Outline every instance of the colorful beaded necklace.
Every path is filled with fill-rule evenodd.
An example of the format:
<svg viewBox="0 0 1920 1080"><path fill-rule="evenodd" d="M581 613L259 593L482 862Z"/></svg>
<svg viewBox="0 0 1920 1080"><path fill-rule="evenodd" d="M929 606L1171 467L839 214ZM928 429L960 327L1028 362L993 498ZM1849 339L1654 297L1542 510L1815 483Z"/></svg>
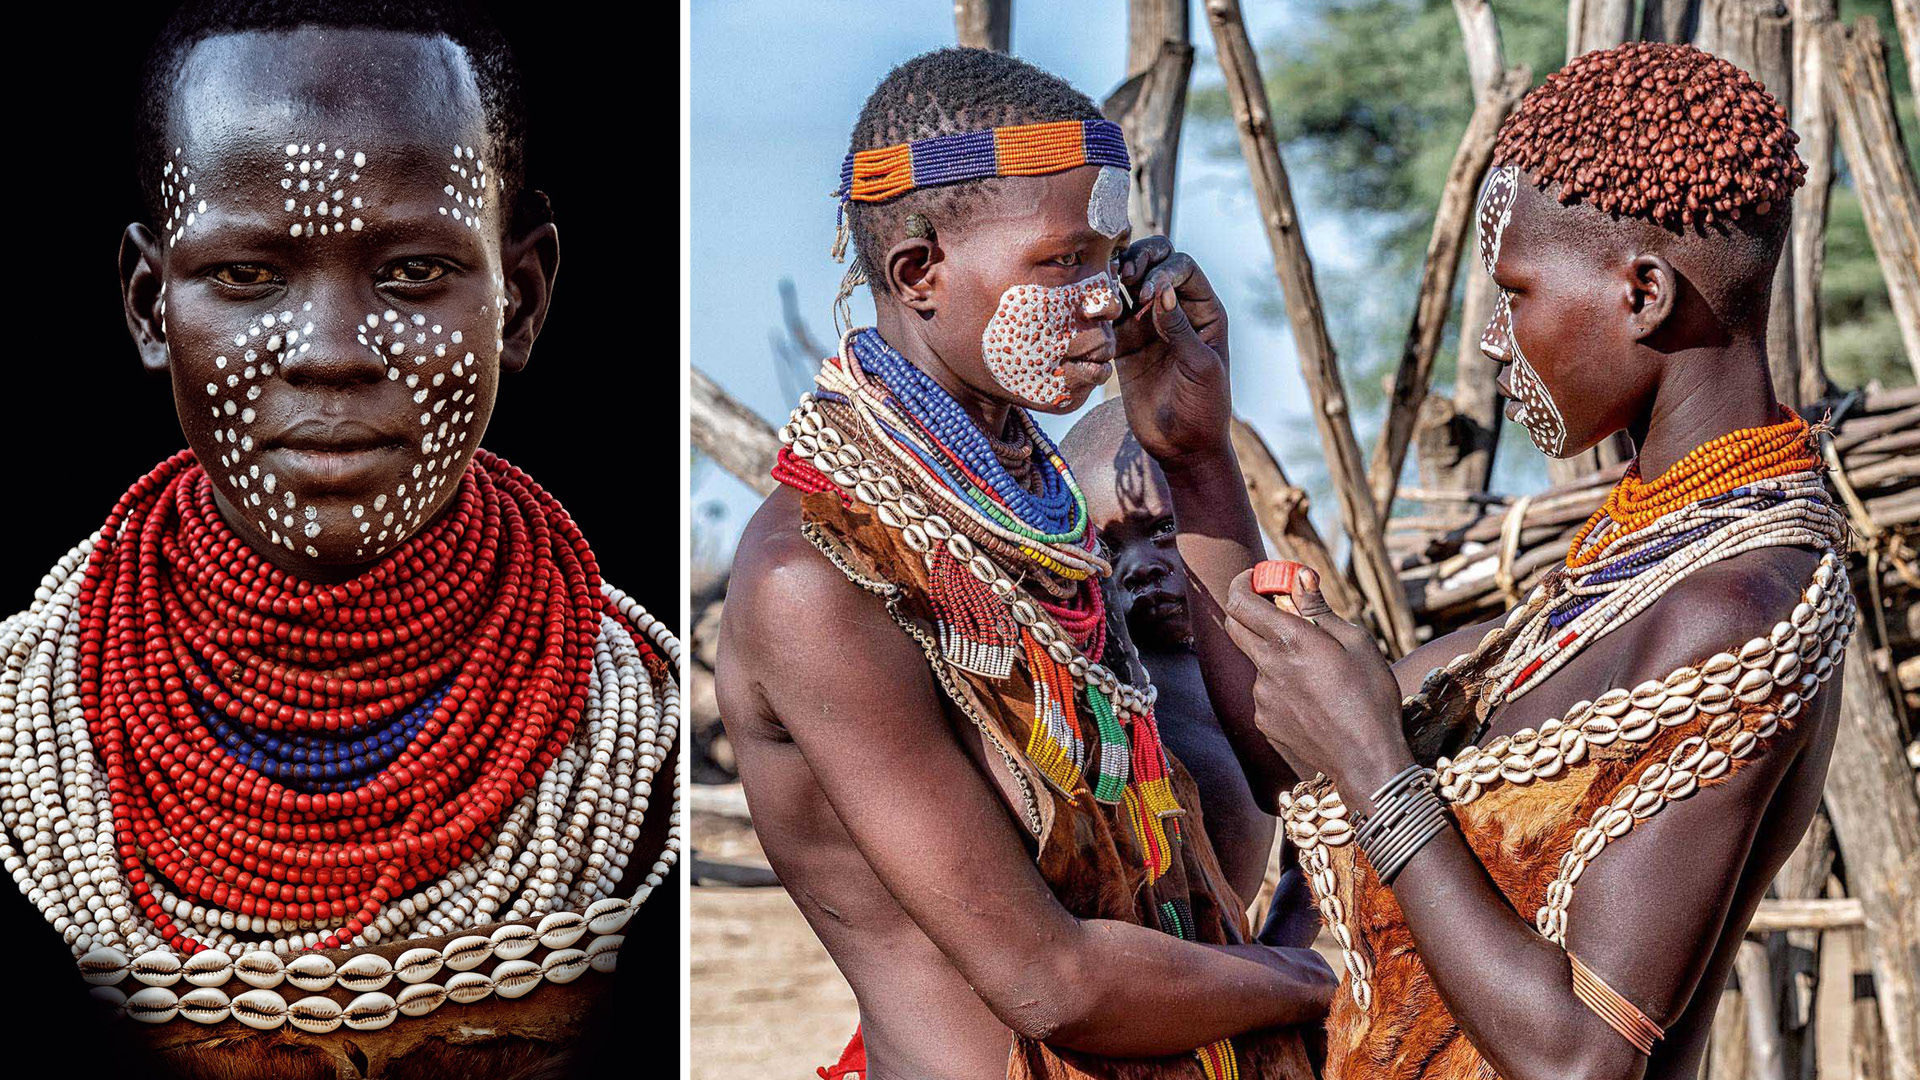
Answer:
<svg viewBox="0 0 1920 1080"><path fill-rule="evenodd" d="M1846 539L1845 519L1826 493L1809 425L1792 413L1778 425L1735 431L1698 447L1651 482L1641 481L1636 460L1602 506L1576 534L1563 567L1540 584L1547 601L1516 608L1513 618L1523 620L1501 659L1490 668L1482 693L1482 715L1529 692L1585 649L1645 610L1690 573L1735 555L1764 547L1799 546L1823 551L1841 549Z"/></svg>
<svg viewBox="0 0 1920 1080"><path fill-rule="evenodd" d="M865 371L851 344L858 330L843 340L841 355L824 361L815 392L804 395L779 434L783 445L773 475L803 492L837 491L845 505L865 505L926 562L944 661L961 670L994 679L1014 678L1012 649L979 635L983 628L1017 637L1035 702L1025 754L1051 786L1073 801L1090 791L1096 801L1115 805L1139 844L1146 887L1154 887L1174 868L1183 812L1172 791L1171 768L1153 716L1154 688L1130 686L1099 662L1106 645L1099 579L1111 570L1090 552L1079 605L1052 605L1025 589L1049 570L1022 545L1012 548L1022 576L1016 580L994 556L1005 558L1006 545L976 547L970 524L983 527L991 520L927 466L957 455L939 443L902 450L902 433L943 430L931 425L884 422L895 402L890 383ZM1093 539L1072 475L1039 428L1021 413L1028 436L1074 497L1090 550ZM1223 1039L1194 1051L1208 1080L1236 1080L1239 1071L1231 1040ZM1165 932L1192 941L1196 930L1189 900L1179 895L1159 898L1155 906ZM967 462L988 477L1006 470L988 447ZM956 413L960 408L928 378L926 401L944 398ZM1091 739L1079 718L1084 714L1094 721ZM959 413L982 447L985 437ZM999 490L990 479L980 491Z"/></svg>
<svg viewBox="0 0 1920 1080"><path fill-rule="evenodd" d="M614 895L636 846L655 777L677 734L679 703L671 667L679 642L637 604L600 580L591 551L562 507L520 471L481 450L442 517L354 579L318 586L275 568L229 529L216 510L210 481L186 451L166 461L126 492L99 533L73 550L47 577L33 607L0 623L0 769L51 772L56 782L4 790L4 818L46 830L55 848L0 834L0 855L17 883L69 944L99 999L151 1023L187 1014L188 1001L167 988L184 970L196 986L193 1017L210 1023L229 1015L255 1026L340 1023L340 1005L320 997L288 1003L275 992L284 955L343 948L358 982L375 987L402 965L359 951L378 941L436 936L499 922L495 936L456 940L463 988L431 984L394 996L372 992L346 1010L346 1025L373 1028L496 984L513 991L612 967L628 912L665 879L681 844L677 784L666 844L630 897ZM333 962L317 954L297 961L304 990L332 985ZM441 951L422 947L404 955L410 985L440 969ZM219 990L229 977L241 979L246 1003ZM542 964L521 960L539 943L554 950ZM113 986L130 975L149 985L129 995ZM470 969L496 955L503 962L492 977ZM589 928L600 937L568 949Z"/></svg>

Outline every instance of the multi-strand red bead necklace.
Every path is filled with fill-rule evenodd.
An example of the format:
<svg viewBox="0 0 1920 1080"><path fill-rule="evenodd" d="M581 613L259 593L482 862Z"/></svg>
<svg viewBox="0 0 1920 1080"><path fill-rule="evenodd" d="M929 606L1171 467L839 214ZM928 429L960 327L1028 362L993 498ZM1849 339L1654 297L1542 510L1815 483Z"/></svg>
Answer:
<svg viewBox="0 0 1920 1080"><path fill-rule="evenodd" d="M231 531L217 513L211 483L187 452L167 460L125 494L107 521L79 597L81 705L108 783L119 860L141 912L168 944L186 954L203 947L165 911L146 875L157 873L176 894L244 915L335 926L318 947L338 947L358 936L386 904L473 857L566 745L583 710L601 619L609 613L591 550L558 501L505 461L481 451L442 517L363 574L337 586L304 582L273 566ZM424 717L383 766L356 780L323 785L282 783L241 759L205 717L207 707L272 750L288 739L306 747L381 730L412 709Z"/></svg>

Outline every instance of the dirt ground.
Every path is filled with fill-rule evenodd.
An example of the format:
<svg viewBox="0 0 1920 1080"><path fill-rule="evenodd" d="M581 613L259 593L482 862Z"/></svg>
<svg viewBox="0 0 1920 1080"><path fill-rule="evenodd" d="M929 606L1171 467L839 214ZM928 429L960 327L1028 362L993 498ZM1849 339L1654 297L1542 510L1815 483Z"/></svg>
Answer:
<svg viewBox="0 0 1920 1080"><path fill-rule="evenodd" d="M815 1077L814 1068L835 1062L858 1021L853 995L783 889L699 887L692 889L691 1007L692 1080L774 1080Z"/></svg>

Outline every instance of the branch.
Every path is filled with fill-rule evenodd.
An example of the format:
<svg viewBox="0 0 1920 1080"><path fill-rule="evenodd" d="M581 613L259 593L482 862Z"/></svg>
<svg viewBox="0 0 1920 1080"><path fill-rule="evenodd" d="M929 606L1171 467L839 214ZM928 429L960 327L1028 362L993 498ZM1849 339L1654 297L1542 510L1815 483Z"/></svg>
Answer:
<svg viewBox="0 0 1920 1080"><path fill-rule="evenodd" d="M1799 136L1798 151L1807 168L1805 183L1793 201L1789 259L1793 278L1793 332L1798 402L1804 407L1827 396L1828 380L1824 369L1819 299L1824 270L1833 164L1834 111L1824 87L1829 62L1826 51L1827 29L1836 19L1837 0L1794 0L1792 38L1795 94L1792 109L1792 128Z"/></svg>
<svg viewBox="0 0 1920 1080"><path fill-rule="evenodd" d="M779 444L772 428L756 414L730 396L695 366L690 373L690 425L693 446L707 455L728 472L763 496L771 493L777 484L770 476Z"/></svg>
<svg viewBox="0 0 1920 1080"><path fill-rule="evenodd" d="M1102 102L1103 115L1121 125L1133 158L1128 208L1136 236L1170 235L1178 151L1194 55L1190 40L1188 9L1184 0L1132 0L1129 6L1129 77Z"/></svg>
<svg viewBox="0 0 1920 1080"><path fill-rule="evenodd" d="M1530 85L1530 70L1523 66L1507 71L1492 92L1477 103L1455 155L1440 200L1422 271L1411 324L1393 384L1384 428L1368 470L1371 496L1382 517L1390 516L1398 481L1421 406L1431 382L1433 365L1451 304L1463 247L1474 229L1474 202L1491 160L1499 128Z"/></svg>
<svg viewBox="0 0 1920 1080"><path fill-rule="evenodd" d="M1394 655L1403 655L1416 644L1408 604L1386 555L1381 519L1367 487L1361 455L1351 427L1350 412L1331 341L1325 327L1322 306L1269 115L1264 84L1236 0L1206 0L1209 20L1274 261L1301 364L1345 527L1354 545L1356 577L1371 609L1380 620L1386 641Z"/></svg>
<svg viewBox="0 0 1920 1080"><path fill-rule="evenodd" d="M1011 0L955 0L954 11L958 41L961 46L986 49L1004 53L1009 51L1011 31Z"/></svg>

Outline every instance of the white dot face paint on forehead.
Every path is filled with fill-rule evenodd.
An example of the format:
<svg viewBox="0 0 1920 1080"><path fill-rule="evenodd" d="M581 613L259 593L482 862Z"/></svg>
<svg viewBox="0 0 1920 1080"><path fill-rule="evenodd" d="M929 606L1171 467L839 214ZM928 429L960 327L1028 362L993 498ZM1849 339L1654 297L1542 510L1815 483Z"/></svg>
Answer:
<svg viewBox="0 0 1920 1080"><path fill-rule="evenodd" d="M191 169L182 159L182 148L177 147L163 166L158 185L161 205L167 215L160 228L168 244L176 243L207 211L207 200L201 196L197 179L190 178Z"/></svg>
<svg viewBox="0 0 1920 1080"><path fill-rule="evenodd" d="M1087 214L1090 227L1104 237L1113 238L1126 231L1130 225L1128 213L1129 178L1127 171L1116 166L1102 166L1090 192Z"/></svg>
<svg viewBox="0 0 1920 1080"><path fill-rule="evenodd" d="M1495 271L1504 234L1511 221L1511 216L1518 189L1519 171L1517 166L1507 165L1494 170L1486 184L1477 215L1477 228L1479 251L1484 269L1491 276Z"/></svg>
<svg viewBox="0 0 1920 1080"><path fill-rule="evenodd" d="M982 356L988 374L1004 389L1022 399L1046 406L1064 404L1070 397L1063 363L1078 325L1117 317L1121 308L1117 283L1108 272L1103 273L1063 286L1015 285L1004 292L982 335Z"/></svg>
<svg viewBox="0 0 1920 1080"><path fill-rule="evenodd" d="M475 146L457 144L453 146L453 160L449 167L449 182L441 189L446 201L437 209L440 214L449 216L473 228L479 228L487 198L492 192L493 182L484 159L478 158Z"/></svg>
<svg viewBox="0 0 1920 1080"><path fill-rule="evenodd" d="M289 219L289 235L310 237L359 231L364 227L365 198L356 191L369 157L363 150L352 150L333 141L287 141L278 184L284 195L282 206Z"/></svg>

